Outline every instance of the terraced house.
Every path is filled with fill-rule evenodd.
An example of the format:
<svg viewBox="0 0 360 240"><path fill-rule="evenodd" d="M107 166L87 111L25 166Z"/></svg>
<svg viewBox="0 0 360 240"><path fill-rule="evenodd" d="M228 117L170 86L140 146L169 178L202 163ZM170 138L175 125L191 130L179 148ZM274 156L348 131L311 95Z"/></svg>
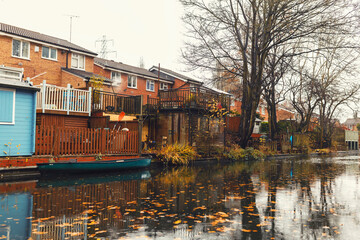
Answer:
<svg viewBox="0 0 360 240"><path fill-rule="evenodd" d="M132 155L141 153L141 142L155 141L159 145L165 142L171 144L176 142L194 144L199 141L195 135L202 126L209 126L202 116L208 112L208 103L215 100L221 108L228 108L228 96L218 91L203 86L202 82L165 68L153 67L149 70L110 60L98 58L96 53L63 39L58 38L6 24L0 22L0 63L2 80L9 78L24 82L39 88L36 101L35 155L67 156L78 155L111 154ZM219 134L223 132L223 127L217 127L215 131ZM125 137L130 145L124 145ZM126 128L127 133L119 131Z"/></svg>
<svg viewBox="0 0 360 240"><path fill-rule="evenodd" d="M94 74L94 59L97 54L89 50L65 40L36 32L2 23L0 23L0 52L1 80L10 79L29 83L40 89L36 99L36 124L35 155L39 156L46 155L60 156L106 154L137 155L139 151L139 142L138 129L126 133L118 132L110 133L111 130L98 129L91 115L97 108L101 109L106 103L103 98L105 94L98 95L98 102L94 102L94 95L91 82L92 77L101 78L103 87L114 85L114 81L109 78ZM123 142L115 146L104 140L114 133L113 139L128 139L127 143ZM130 99L130 103L135 100ZM29 160L29 164L34 163Z"/></svg>

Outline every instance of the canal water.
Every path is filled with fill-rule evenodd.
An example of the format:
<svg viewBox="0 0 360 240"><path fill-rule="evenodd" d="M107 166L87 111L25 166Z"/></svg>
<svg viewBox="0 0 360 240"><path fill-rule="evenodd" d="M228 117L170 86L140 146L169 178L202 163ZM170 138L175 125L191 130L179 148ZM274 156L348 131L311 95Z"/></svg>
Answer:
<svg viewBox="0 0 360 240"><path fill-rule="evenodd" d="M191 167L163 168L108 174L73 176L53 176L21 182L0 183L0 239L230 239L360 239L360 156L348 156L342 157L263 161L242 163L220 164L206 163Z"/></svg>

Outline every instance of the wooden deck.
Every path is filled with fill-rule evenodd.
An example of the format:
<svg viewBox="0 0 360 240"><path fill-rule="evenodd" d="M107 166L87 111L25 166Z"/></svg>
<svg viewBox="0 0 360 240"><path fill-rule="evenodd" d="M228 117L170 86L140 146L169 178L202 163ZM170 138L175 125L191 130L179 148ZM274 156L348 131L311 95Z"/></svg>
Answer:
<svg viewBox="0 0 360 240"><path fill-rule="evenodd" d="M37 95L37 112L66 115L90 116L91 112L91 88L88 90L83 90L75 89L71 88L69 84L66 88L53 85L46 84L45 79L42 84L38 86L41 90Z"/></svg>
<svg viewBox="0 0 360 240"><path fill-rule="evenodd" d="M204 89L198 88L180 88L176 89L163 90L159 91L159 96L157 104L159 110L193 109L210 110L211 104L215 104L222 108L229 109L230 105L230 100L229 96Z"/></svg>
<svg viewBox="0 0 360 240"><path fill-rule="evenodd" d="M128 115L139 115L143 113L142 107L143 103L143 99L141 95L135 96L121 94L109 92L95 90L93 91L92 106L92 111L94 112L117 113L124 112Z"/></svg>

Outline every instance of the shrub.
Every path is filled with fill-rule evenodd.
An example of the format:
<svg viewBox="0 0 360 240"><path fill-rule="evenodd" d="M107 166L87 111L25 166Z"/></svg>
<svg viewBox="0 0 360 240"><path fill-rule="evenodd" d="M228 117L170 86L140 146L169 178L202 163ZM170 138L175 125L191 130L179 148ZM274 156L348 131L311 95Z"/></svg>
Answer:
<svg viewBox="0 0 360 240"><path fill-rule="evenodd" d="M269 123L267 122L261 122L260 128L260 132L263 133L269 133Z"/></svg>
<svg viewBox="0 0 360 240"><path fill-rule="evenodd" d="M163 162L167 164L180 165L185 165L189 164L190 161L195 160L198 156L198 155L195 149L190 146L186 145L183 145L175 143L176 144L166 146L162 148L158 151L156 153L157 158Z"/></svg>
<svg viewBox="0 0 360 240"><path fill-rule="evenodd" d="M224 153L224 157L233 160L240 160L245 158L246 154L245 155L245 150L241 148L237 145L232 145L234 146L230 147L228 151Z"/></svg>
<svg viewBox="0 0 360 240"><path fill-rule="evenodd" d="M229 159L237 161L238 160L259 160L264 158L265 156L262 152L256 149L250 148L243 149L237 145L233 145L225 154L224 152L224 157Z"/></svg>

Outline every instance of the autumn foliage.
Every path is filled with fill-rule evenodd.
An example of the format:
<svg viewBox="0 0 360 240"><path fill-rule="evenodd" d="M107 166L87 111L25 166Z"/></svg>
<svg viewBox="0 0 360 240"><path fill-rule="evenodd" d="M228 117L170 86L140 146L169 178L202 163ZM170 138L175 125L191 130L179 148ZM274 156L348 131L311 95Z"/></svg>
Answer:
<svg viewBox="0 0 360 240"><path fill-rule="evenodd" d="M157 151L156 154L157 158L163 162L167 164L180 165L186 165L197 158L198 156L197 152L196 151L193 147L176 143L175 144L166 146Z"/></svg>

